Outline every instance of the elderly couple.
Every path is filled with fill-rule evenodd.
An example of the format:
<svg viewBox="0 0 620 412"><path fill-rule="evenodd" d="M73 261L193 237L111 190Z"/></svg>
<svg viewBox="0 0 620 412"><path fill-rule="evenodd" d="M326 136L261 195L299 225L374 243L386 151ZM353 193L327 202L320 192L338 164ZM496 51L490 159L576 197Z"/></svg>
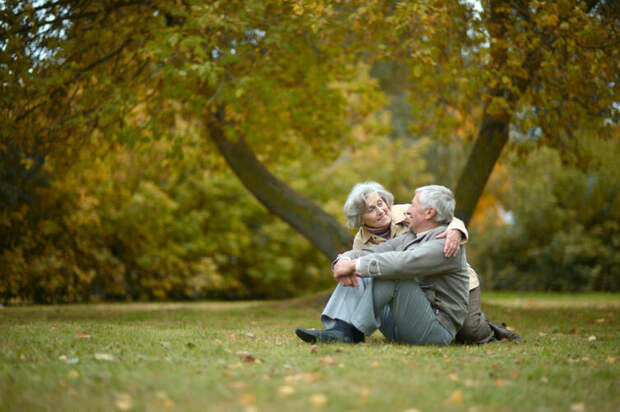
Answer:
<svg viewBox="0 0 620 412"><path fill-rule="evenodd" d="M366 182L355 185L348 197L344 207L348 226L360 228L354 240L353 250L338 255L332 266L334 278L339 282L320 318L326 329L318 330L296 328L296 335L306 342L330 342L359 343L378 328L389 341L412 344L448 344L452 342L480 344L505 339L521 342L519 335L498 324L486 319L481 311L480 288L477 274L467 263L463 244L468 235L463 222L454 217L455 200L452 192L444 186L432 185L418 188L410 205L393 205L393 195L376 182Z"/></svg>

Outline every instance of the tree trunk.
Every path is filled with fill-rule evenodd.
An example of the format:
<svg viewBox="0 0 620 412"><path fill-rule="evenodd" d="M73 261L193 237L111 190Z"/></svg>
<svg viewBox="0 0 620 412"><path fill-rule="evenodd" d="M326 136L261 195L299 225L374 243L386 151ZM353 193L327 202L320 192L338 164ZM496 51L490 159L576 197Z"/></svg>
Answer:
<svg viewBox="0 0 620 412"><path fill-rule="evenodd" d="M327 257L332 261L338 253L350 249L354 238L337 220L327 213L313 201L290 187L271 173L256 157L252 150L241 137L236 143L228 139L223 133L221 126L221 112L207 120L207 125L211 139L216 145L228 164L246 188L273 214L281 218L304 236Z"/></svg>
<svg viewBox="0 0 620 412"><path fill-rule="evenodd" d="M455 215L464 221L465 225L469 223L486 184L495 164L508 140L508 132L509 122L495 118L487 113L485 113L478 135L473 148L466 165L460 177L455 191L456 203Z"/></svg>

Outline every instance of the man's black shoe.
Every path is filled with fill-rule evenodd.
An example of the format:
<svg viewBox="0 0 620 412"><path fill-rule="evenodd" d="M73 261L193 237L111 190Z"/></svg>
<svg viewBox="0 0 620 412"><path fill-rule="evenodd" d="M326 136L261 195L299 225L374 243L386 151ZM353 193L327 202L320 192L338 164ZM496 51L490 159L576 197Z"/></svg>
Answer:
<svg viewBox="0 0 620 412"><path fill-rule="evenodd" d="M507 328L505 323L499 324L495 322L488 320L488 323L494 333L496 340L500 340L507 339L511 341L514 341L518 343L523 343L520 337L517 333L512 331Z"/></svg>
<svg viewBox="0 0 620 412"><path fill-rule="evenodd" d="M296 335L304 341L309 343L322 342L330 342L353 343L353 337L340 330L335 329L311 330L306 329L302 328L296 328Z"/></svg>
<svg viewBox="0 0 620 412"><path fill-rule="evenodd" d="M341 320L336 320L336 324L333 328L320 330L310 330L302 328L297 328L295 332L298 337L304 341L309 343L322 342L338 342L351 344L352 343L358 343L363 342L365 338L363 333L351 325Z"/></svg>

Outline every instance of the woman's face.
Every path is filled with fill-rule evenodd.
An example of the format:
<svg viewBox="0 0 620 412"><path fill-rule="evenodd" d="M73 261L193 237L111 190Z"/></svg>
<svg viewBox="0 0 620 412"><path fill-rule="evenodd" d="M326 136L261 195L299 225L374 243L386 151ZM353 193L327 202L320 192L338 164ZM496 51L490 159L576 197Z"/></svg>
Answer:
<svg viewBox="0 0 620 412"><path fill-rule="evenodd" d="M375 192L373 192L366 197L366 210L362 215L362 223L367 226L372 227L382 227L391 223L391 212L386 202Z"/></svg>

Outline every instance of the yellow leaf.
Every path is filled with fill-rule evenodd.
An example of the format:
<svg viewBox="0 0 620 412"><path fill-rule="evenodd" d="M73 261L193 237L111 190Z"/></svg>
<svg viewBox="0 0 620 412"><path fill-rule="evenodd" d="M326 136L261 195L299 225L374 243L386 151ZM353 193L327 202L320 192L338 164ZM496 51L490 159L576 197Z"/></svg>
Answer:
<svg viewBox="0 0 620 412"><path fill-rule="evenodd" d="M249 393L244 393L239 400L240 403L245 406L251 405L255 404L256 400L256 395L253 393L247 392Z"/></svg>
<svg viewBox="0 0 620 412"><path fill-rule="evenodd" d="M315 373L300 373L302 374L289 375L285 377L285 382L292 383L290 382L295 382L312 383L317 381L321 378L319 374Z"/></svg>
<svg viewBox="0 0 620 412"><path fill-rule="evenodd" d="M131 396L129 393L123 392L121 393L117 393L115 397L115 405L117 409L123 411L131 409L133 405L133 401Z"/></svg>
<svg viewBox="0 0 620 412"><path fill-rule="evenodd" d="M279 388L279 394L283 396L287 396L291 395L295 393L295 388L291 386L287 385L284 385Z"/></svg>
<svg viewBox="0 0 620 412"><path fill-rule="evenodd" d="M454 374L456 373L451 373L449 376L450 379L454 382L458 382L459 380L458 375Z"/></svg>
<svg viewBox="0 0 620 412"><path fill-rule="evenodd" d="M464 399L463 394L461 390L456 390L444 401L447 403L453 405L460 405L463 403Z"/></svg>
<svg viewBox="0 0 620 412"><path fill-rule="evenodd" d="M324 407L327 403L327 397L323 394L319 393L317 394L313 394L310 398L310 402L314 408L320 408Z"/></svg>

